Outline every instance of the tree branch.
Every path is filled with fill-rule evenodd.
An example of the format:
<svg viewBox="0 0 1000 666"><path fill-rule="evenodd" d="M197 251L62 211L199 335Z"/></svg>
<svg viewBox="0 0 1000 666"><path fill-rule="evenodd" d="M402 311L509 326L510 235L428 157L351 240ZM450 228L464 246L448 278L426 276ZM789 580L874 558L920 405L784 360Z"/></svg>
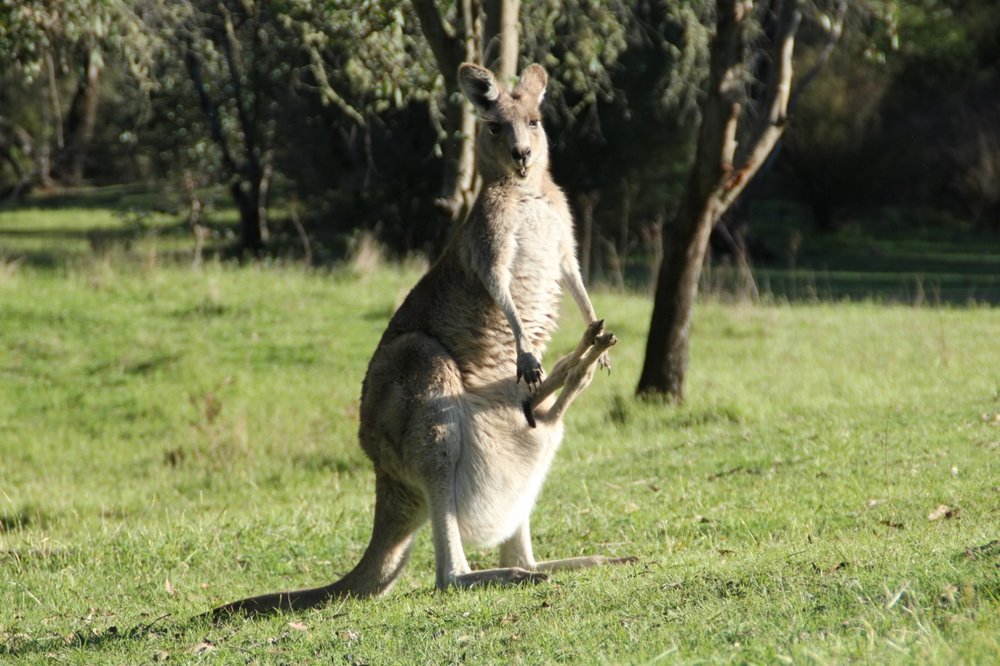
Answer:
<svg viewBox="0 0 1000 666"><path fill-rule="evenodd" d="M233 174L237 174L241 169L234 159L230 151L222 128L217 106L208 94L206 89L202 72L201 60L196 50L192 37L189 35L184 38L184 61L195 88L202 110L208 118L210 134L220 149L226 168Z"/></svg>
<svg viewBox="0 0 1000 666"><path fill-rule="evenodd" d="M829 29L829 38L813 64L807 72L799 78L798 84L795 86L788 104L788 112L791 116L800 96L813 81L828 62L842 35L844 23L848 6L848 0L839 0L833 20Z"/></svg>
<svg viewBox="0 0 1000 666"><path fill-rule="evenodd" d="M484 5L486 17L483 60L488 66L496 48L496 72L499 79L509 83L517 76L519 49L519 22L520 0L485 0Z"/></svg>
<svg viewBox="0 0 1000 666"><path fill-rule="evenodd" d="M307 21L298 22L302 38L302 44L310 59L310 70L316 80L321 101L324 105L332 103L359 126L365 125L365 119L360 112L338 93L331 83L327 75L326 64L321 53L311 37L310 31L311 27Z"/></svg>
<svg viewBox="0 0 1000 666"><path fill-rule="evenodd" d="M412 4L420 22L421 29L427 40L437 63L439 69L445 79L446 87L452 89L457 81L457 70L463 55L462 43L456 36L454 32L444 21L439 11L435 0L412 0Z"/></svg>
<svg viewBox="0 0 1000 666"><path fill-rule="evenodd" d="M223 16L224 24L224 36L221 41L222 51L226 61L233 87L237 116L241 126L245 144L245 152L250 163L256 162L256 135L257 131L256 118L252 118L247 108L242 80L245 73L239 45L231 15L223 3L219 1L219 9ZM255 90L251 92L255 97L259 91Z"/></svg>
<svg viewBox="0 0 1000 666"><path fill-rule="evenodd" d="M774 61L765 94L762 112L744 144L740 146L734 165L734 170L724 185L724 194L721 201L724 210L732 203L766 159L784 130L786 124L793 72L793 53L796 33L801 19L801 0L785 0L781 5L776 36L773 47Z"/></svg>
<svg viewBox="0 0 1000 666"><path fill-rule="evenodd" d="M719 0L717 10L716 33L711 45L709 82L702 113L702 120L697 144L695 161L685 195L692 197L692 205L698 207L711 198L714 191L718 190L732 171L733 157L736 150L736 134L741 108L739 103L743 82L745 36L751 9L746 0Z"/></svg>

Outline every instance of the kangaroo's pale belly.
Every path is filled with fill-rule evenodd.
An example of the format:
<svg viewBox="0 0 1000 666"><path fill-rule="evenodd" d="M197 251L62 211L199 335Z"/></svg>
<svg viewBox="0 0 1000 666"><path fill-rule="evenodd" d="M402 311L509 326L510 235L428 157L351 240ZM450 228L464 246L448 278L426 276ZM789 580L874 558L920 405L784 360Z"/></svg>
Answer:
<svg viewBox="0 0 1000 666"><path fill-rule="evenodd" d="M530 428L519 404L526 397L524 386L515 384L513 337L507 348L496 351L510 356L511 362L503 376L486 391L481 392L471 387L467 402L470 412L469 431L463 434L462 453L457 472L456 487L460 529L464 541L482 546L496 545L511 536L528 518L563 435L562 423ZM533 197L520 201L516 214L521 221L515 233L516 251L511 268L510 292L525 332L540 354L557 326L561 299L561 256L564 224L544 199ZM500 325L509 328L505 320Z"/></svg>
<svg viewBox="0 0 1000 666"><path fill-rule="evenodd" d="M460 529L463 541L480 546L493 546L507 539L528 519L563 435L562 422L551 425L540 423L537 428L530 428L519 406L488 404L470 395L467 404L469 410L468 431L463 434L461 455L456 471L456 502Z"/></svg>

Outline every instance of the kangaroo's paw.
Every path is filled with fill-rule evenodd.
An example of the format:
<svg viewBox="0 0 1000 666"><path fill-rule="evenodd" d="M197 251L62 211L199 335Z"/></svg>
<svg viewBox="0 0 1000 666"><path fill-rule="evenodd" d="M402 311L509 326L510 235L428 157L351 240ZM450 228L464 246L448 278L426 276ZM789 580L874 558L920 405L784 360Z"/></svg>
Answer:
<svg viewBox="0 0 1000 666"><path fill-rule="evenodd" d="M610 374L612 366L609 353L607 352L603 352L597 361L599 368L606 370Z"/></svg>
<svg viewBox="0 0 1000 666"><path fill-rule="evenodd" d="M595 341L604 331L605 319L600 319L590 323L585 332L584 338L588 345L593 345Z"/></svg>
<svg viewBox="0 0 1000 666"><path fill-rule="evenodd" d="M595 339L592 348L591 355L596 350L601 352L596 360L598 367L607 370L609 374L612 366L608 349L618 343L617 337L612 332L607 332L599 334ZM592 355L588 356L593 359Z"/></svg>
<svg viewBox="0 0 1000 666"><path fill-rule="evenodd" d="M595 338L594 346L600 349L607 349L617 344L618 340L614 333L609 332L605 333L602 333Z"/></svg>
<svg viewBox="0 0 1000 666"><path fill-rule="evenodd" d="M535 389L542 379L544 374L539 360L532 352L523 352L518 355L517 362L517 371L516 378L518 382L523 378L530 391Z"/></svg>

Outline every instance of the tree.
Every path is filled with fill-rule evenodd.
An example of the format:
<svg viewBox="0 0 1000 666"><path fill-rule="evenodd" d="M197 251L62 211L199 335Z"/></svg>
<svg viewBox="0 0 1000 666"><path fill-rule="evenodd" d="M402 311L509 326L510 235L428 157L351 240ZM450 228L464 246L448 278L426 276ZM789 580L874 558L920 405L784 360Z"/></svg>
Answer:
<svg viewBox="0 0 1000 666"><path fill-rule="evenodd" d="M273 126L268 121L274 107L274 60L266 52L275 45L264 43L270 34L271 18L259 2L233 1L195 7L180 21L184 29L179 40L183 61L206 119L211 137L220 151L229 182L229 189L238 210L240 225L240 249L259 255L268 240L268 197L273 170ZM221 101L213 95L213 88L222 88L225 96ZM206 79L206 68L214 69L214 83ZM233 131L226 131L224 124L228 118L234 125Z"/></svg>
<svg viewBox="0 0 1000 666"><path fill-rule="evenodd" d="M444 83L444 109L442 127L442 156L444 169L439 196L435 203L444 220L438 239L442 242L454 224L463 220L470 209L478 191L475 157L475 113L458 86L457 70L462 61L483 65L495 51L497 64L496 73L501 80L511 81L517 73L519 50L518 27L520 0L485 0L482 5L474 0L461 0L455 4L455 17L448 22L436 0L413 0L412 5L419 19L422 31L429 45Z"/></svg>
<svg viewBox="0 0 1000 666"><path fill-rule="evenodd" d="M710 44L710 69L702 110L695 157L673 223L662 231L663 253L657 281L645 359L637 390L639 396L662 396L681 403L688 360L691 322L703 260L712 229L761 166L785 128L792 81L792 56L802 11L801 0L777 0L766 8L776 19L773 37L762 37L771 65L761 106L755 117L744 111L748 48L761 17L754 15L752 2L741 0L718 0L716 4L716 30Z"/></svg>
<svg viewBox="0 0 1000 666"><path fill-rule="evenodd" d="M148 53L133 15L126 3L97 0L69 0L59 3L43 0L24 0L17 3L4 3L0 10L0 74L4 79L0 88L12 88L14 92L0 95L3 111L0 123L9 129L0 128L0 143L20 145L17 156L9 148L4 151L4 159L13 165L20 181L17 189L28 187L34 182L50 185L57 181L76 185L83 180L98 119L100 88L105 59L114 58L132 72L141 76L148 62ZM72 88L72 94L64 95L67 82ZM34 164L28 167L26 157L32 157ZM64 108L64 99L69 99L68 108Z"/></svg>

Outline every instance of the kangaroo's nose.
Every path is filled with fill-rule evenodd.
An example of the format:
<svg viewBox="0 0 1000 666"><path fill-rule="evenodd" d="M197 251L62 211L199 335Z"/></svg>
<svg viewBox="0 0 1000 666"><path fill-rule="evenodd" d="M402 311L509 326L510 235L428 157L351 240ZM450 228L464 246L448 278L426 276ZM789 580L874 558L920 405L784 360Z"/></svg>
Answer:
<svg viewBox="0 0 1000 666"><path fill-rule="evenodd" d="M513 158L516 162L520 162L527 161L531 154L531 149L527 146L515 146L511 152Z"/></svg>

